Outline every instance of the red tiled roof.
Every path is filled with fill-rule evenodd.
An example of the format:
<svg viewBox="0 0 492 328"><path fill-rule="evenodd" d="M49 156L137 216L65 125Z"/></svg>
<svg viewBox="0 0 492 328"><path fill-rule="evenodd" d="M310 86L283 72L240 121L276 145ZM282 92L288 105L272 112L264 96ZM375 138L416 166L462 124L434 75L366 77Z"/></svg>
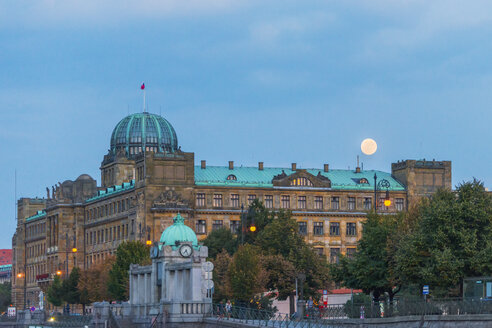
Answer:
<svg viewBox="0 0 492 328"><path fill-rule="evenodd" d="M12 264L12 249L0 249L0 265L3 265Z"/></svg>

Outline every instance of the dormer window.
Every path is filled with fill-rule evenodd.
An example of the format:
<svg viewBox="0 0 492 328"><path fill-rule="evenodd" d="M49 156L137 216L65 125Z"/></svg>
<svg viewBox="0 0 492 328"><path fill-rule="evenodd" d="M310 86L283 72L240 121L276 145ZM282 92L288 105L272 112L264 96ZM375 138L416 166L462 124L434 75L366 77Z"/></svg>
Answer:
<svg viewBox="0 0 492 328"><path fill-rule="evenodd" d="M366 178L362 178L359 180L359 184L369 184L368 180Z"/></svg>
<svg viewBox="0 0 492 328"><path fill-rule="evenodd" d="M292 186L313 186L313 183L308 179L304 177L298 177L300 178L293 179L290 184Z"/></svg>
<svg viewBox="0 0 492 328"><path fill-rule="evenodd" d="M227 180L232 181L236 181L237 179L238 178L234 175L232 174L228 176L227 179Z"/></svg>

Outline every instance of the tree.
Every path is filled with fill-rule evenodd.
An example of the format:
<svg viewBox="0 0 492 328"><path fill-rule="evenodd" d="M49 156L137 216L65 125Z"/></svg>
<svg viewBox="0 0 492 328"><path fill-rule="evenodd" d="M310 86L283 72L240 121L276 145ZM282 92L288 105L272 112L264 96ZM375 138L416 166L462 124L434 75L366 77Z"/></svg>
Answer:
<svg viewBox="0 0 492 328"><path fill-rule="evenodd" d="M109 277L109 273L116 259L115 256L108 256L103 262L93 265L88 269L81 272L78 284L78 288L81 294L81 304L85 305L94 302L107 301L112 299L108 291Z"/></svg>
<svg viewBox="0 0 492 328"><path fill-rule="evenodd" d="M253 299L256 294L261 292L264 290L263 285L263 281L260 279L261 275L258 256L259 252L257 248L248 244L239 247L237 251L234 255L232 261L229 266L228 276L230 283L231 291L237 301L247 304Z"/></svg>
<svg viewBox="0 0 492 328"><path fill-rule="evenodd" d="M229 279L228 280L228 275L229 267L233 258L231 256L224 248L212 261L214 265L213 275L214 287L214 291L213 298L214 296L214 301L219 302L222 300L231 298L232 297Z"/></svg>
<svg viewBox="0 0 492 328"><path fill-rule="evenodd" d="M108 290L113 299L118 300L128 300L129 278L129 273L130 265L133 264L145 265L151 263L149 251L149 247L139 241L127 241L119 245L116 252L116 260L109 273L109 277Z"/></svg>
<svg viewBox="0 0 492 328"><path fill-rule="evenodd" d="M395 270L406 284L430 285L435 295L462 295L457 287L462 287L463 277L487 275L492 274L492 221L492 202L482 183L477 180L459 185L454 192L441 189L429 199L424 199L419 205L417 216L414 220L416 223L411 232L402 239L396 254Z"/></svg>
<svg viewBox="0 0 492 328"><path fill-rule="evenodd" d="M363 234L358 243L358 250L352 259L343 256L339 264L331 264L330 271L333 280L337 282L342 283L347 287L361 289L366 293L372 293L375 299L379 299L380 295L387 293L391 301L394 296L400 289L400 282L398 278L392 274L390 266L394 252L388 248L392 243L392 238L397 234L398 220L396 216L378 215L370 212L366 221L363 225Z"/></svg>
<svg viewBox="0 0 492 328"><path fill-rule="evenodd" d="M0 311L4 312L11 303L11 282L5 282L1 284L0 285Z"/></svg>
<svg viewBox="0 0 492 328"><path fill-rule="evenodd" d="M63 291L61 278L57 275L56 275L52 283L49 287L47 291L47 298L48 302L49 302L55 306L61 306L63 301Z"/></svg>
<svg viewBox="0 0 492 328"><path fill-rule="evenodd" d="M229 229L225 228L223 228L216 230L212 231L203 242L206 247L207 245L209 252L209 258L214 259L222 250L226 250L231 256L235 252L238 246L238 242L237 237L233 235Z"/></svg>
<svg viewBox="0 0 492 328"><path fill-rule="evenodd" d="M65 302L69 304L80 304L80 292L78 288L78 284L80 276L80 270L78 267L74 267L71 272L67 279L63 280L62 285L63 297L62 297Z"/></svg>

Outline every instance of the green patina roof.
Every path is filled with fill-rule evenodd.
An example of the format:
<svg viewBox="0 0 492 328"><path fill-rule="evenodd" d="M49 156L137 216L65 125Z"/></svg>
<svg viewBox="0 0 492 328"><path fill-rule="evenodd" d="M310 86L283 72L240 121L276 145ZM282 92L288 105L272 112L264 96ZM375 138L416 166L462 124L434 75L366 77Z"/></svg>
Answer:
<svg viewBox="0 0 492 328"><path fill-rule="evenodd" d="M167 245L172 246L175 250L177 247L177 242L192 242L192 244L196 249L198 246L198 242L197 237L194 231L189 227L184 224L184 218L178 213L173 219L174 224L164 230L161 236L160 241L162 243L160 247L163 245Z"/></svg>
<svg viewBox="0 0 492 328"><path fill-rule="evenodd" d="M28 222L36 219L45 217L46 216L46 212L44 210L42 211L37 211L37 213L36 214L25 219L26 222Z"/></svg>
<svg viewBox="0 0 492 328"><path fill-rule="evenodd" d="M118 193L132 189L134 189L135 185L135 181L131 180L130 182L126 182L120 185L116 185L111 187L109 187L104 190L99 190L96 196L90 198L85 201L88 202L107 197Z"/></svg>
<svg viewBox="0 0 492 328"><path fill-rule="evenodd" d="M296 172L287 168L265 168L261 171L256 167L235 167L231 170L226 166L207 166L204 170L199 166L195 166L195 184L201 186L225 186L248 187L260 187L273 188L272 180L275 176L281 174L283 170L288 176ZM374 174L376 173L379 181L385 178L390 184L389 191L404 191L405 187L390 175L390 173L372 170L365 170L358 173L352 170L342 170L336 169L325 172L321 169L306 169L307 172L315 176L319 173L331 180L331 190L374 190ZM368 184L361 184L357 182L363 178L367 179ZM237 180L227 180L227 177L233 173Z"/></svg>
<svg viewBox="0 0 492 328"><path fill-rule="evenodd" d="M114 155L119 149L123 149L130 155L130 147L141 147L140 152L147 147L154 147L159 152L168 152L172 153L177 151L178 147L178 142L175 130L167 120L158 115L146 112L142 112L129 115L122 119L116 126L113 131L111 138L111 151Z"/></svg>

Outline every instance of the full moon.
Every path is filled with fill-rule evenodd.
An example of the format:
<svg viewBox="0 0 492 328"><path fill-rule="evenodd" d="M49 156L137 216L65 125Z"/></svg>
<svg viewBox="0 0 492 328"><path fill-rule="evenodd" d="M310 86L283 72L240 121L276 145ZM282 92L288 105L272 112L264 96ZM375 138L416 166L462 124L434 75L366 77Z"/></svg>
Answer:
<svg viewBox="0 0 492 328"><path fill-rule="evenodd" d="M365 139L364 139L361 144L361 149L363 153L367 155L371 155L375 153L377 149L377 144L373 139L369 138Z"/></svg>

